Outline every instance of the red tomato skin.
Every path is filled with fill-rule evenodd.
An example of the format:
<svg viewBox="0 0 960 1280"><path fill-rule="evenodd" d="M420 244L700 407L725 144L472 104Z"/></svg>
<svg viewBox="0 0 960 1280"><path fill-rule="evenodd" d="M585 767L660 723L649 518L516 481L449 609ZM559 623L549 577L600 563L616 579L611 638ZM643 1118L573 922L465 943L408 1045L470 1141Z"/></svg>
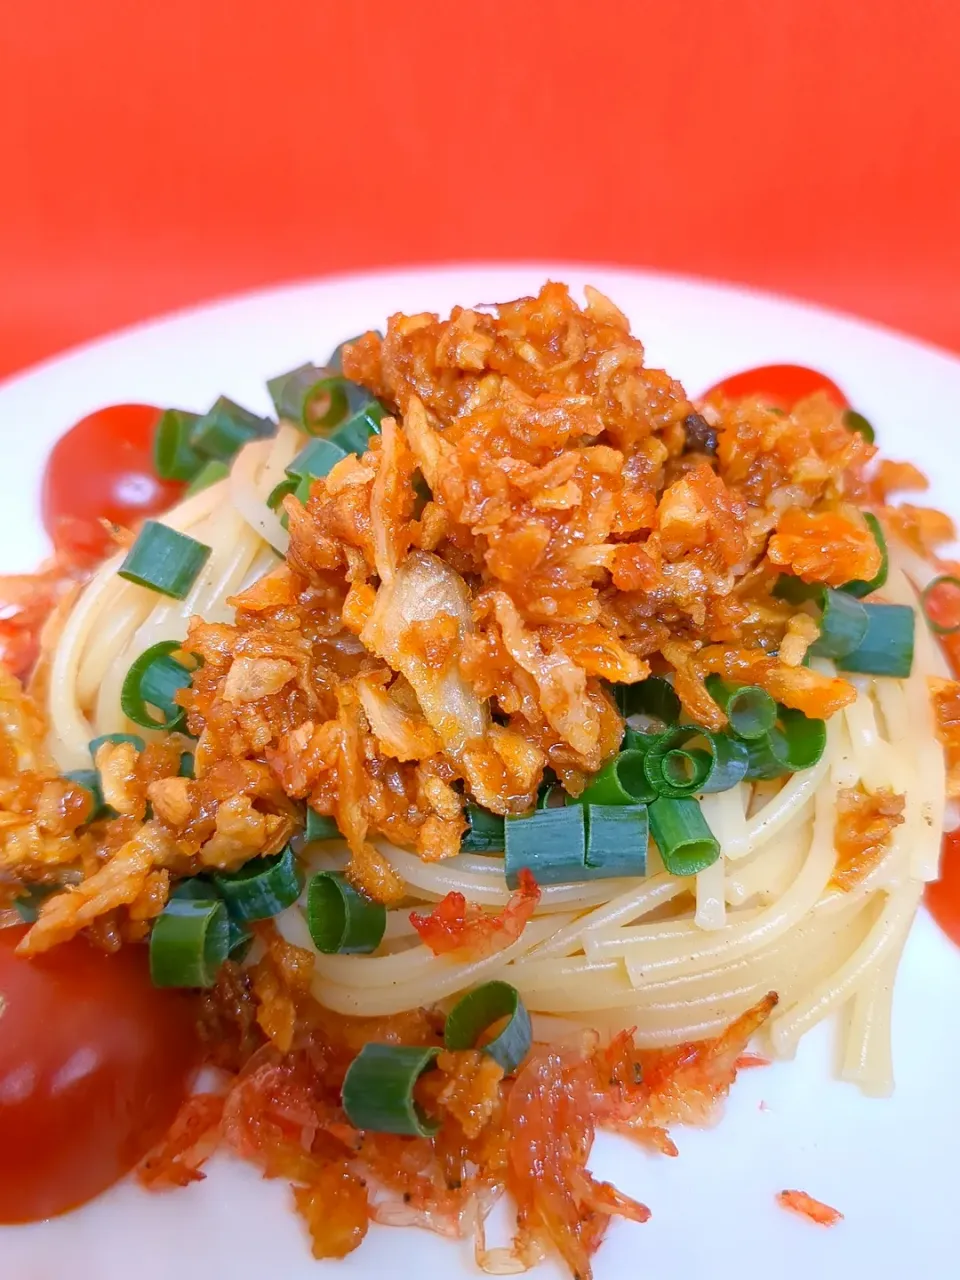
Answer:
<svg viewBox="0 0 960 1280"><path fill-rule="evenodd" d="M145 947L131 945L110 956L78 938L32 960L14 955L14 949L26 930L18 927L0 930L0 1223L36 1221L65 1212L95 1197L128 1172L167 1129L190 1088L200 1058L192 1001L182 993L156 990L150 984Z"/></svg>
<svg viewBox="0 0 960 1280"><path fill-rule="evenodd" d="M851 407L845 395L833 380L818 371L797 365L769 365L749 369L729 376L710 387L702 396L704 400L724 398L732 401L755 395L763 395L772 406L790 411L798 401L818 392L824 392L841 408Z"/></svg>
<svg viewBox="0 0 960 1280"><path fill-rule="evenodd" d="M98 522L102 519L131 528L146 518L168 510L181 496L185 485L160 480L154 470L153 437L161 411L154 406L131 404L106 407L82 419L59 439L49 456L43 477L41 501L44 527L58 549L81 551L92 557L105 554L111 549L110 539Z"/></svg>
<svg viewBox="0 0 960 1280"><path fill-rule="evenodd" d="M946 935L960 947L960 830L946 833L943 840L940 871L940 878L926 887L925 902L934 919Z"/></svg>

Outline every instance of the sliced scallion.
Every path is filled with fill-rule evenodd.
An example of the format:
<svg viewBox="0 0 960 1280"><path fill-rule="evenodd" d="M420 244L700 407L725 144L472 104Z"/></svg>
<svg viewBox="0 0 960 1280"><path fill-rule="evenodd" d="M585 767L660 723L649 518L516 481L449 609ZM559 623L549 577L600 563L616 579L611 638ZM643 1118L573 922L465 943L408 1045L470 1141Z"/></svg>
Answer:
<svg viewBox="0 0 960 1280"><path fill-rule="evenodd" d="M646 804L609 805L587 804L586 809L586 831L585 864L588 879L617 877L640 877L646 875L648 833L648 813Z"/></svg>
<svg viewBox="0 0 960 1280"><path fill-rule="evenodd" d="M391 1133L409 1136L432 1137L440 1126L427 1118L414 1100L414 1089L420 1077L433 1066L440 1051L438 1047L414 1047L371 1042L366 1044L347 1069L342 1088L342 1104L348 1120L357 1130Z"/></svg>
<svg viewBox="0 0 960 1280"><path fill-rule="evenodd" d="M209 411L194 423L191 434L191 442L194 449L203 456L230 462L244 445L254 440L268 438L276 432L276 424L269 419L260 417L250 412L226 397L220 396Z"/></svg>
<svg viewBox="0 0 960 1280"><path fill-rule="evenodd" d="M326 476L337 463L347 456L347 452L331 439L323 437L315 437L295 456L286 469L288 476L297 480L306 477L316 478Z"/></svg>
<svg viewBox="0 0 960 1280"><path fill-rule="evenodd" d="M675 876L693 876L713 864L720 855L720 846L704 818L698 801L690 797L679 798L661 797L649 806L650 831L668 873Z"/></svg>
<svg viewBox="0 0 960 1280"><path fill-rule="evenodd" d="M868 623L865 635L857 649L837 661L837 668L843 671L898 678L908 678L912 669L914 647L915 611L908 605L866 603L862 607L866 610Z"/></svg>
<svg viewBox="0 0 960 1280"><path fill-rule="evenodd" d="M36 884L26 886L26 891L14 900L13 905L22 922L26 924L34 924L38 917L43 903L50 894L56 892L61 886Z"/></svg>
<svg viewBox="0 0 960 1280"><path fill-rule="evenodd" d="M161 641L147 649L132 664L122 685L120 698L122 710L128 719L142 727L172 731L179 728L185 719L185 712L175 701L176 692L189 686L193 673L170 655L182 649L180 641ZM155 708L159 716L152 715L150 707Z"/></svg>
<svg viewBox="0 0 960 1280"><path fill-rule="evenodd" d="M772 592L773 596L792 604L802 604L808 601L820 601L824 588L820 583L807 583L800 578L791 574L781 573L776 580Z"/></svg>
<svg viewBox="0 0 960 1280"><path fill-rule="evenodd" d="M779 724L785 741L787 766L791 772L798 772L813 767L821 758L826 746L826 723L821 719L808 717L800 710L779 706Z"/></svg>
<svg viewBox="0 0 960 1280"><path fill-rule="evenodd" d="M156 987L209 987L214 984L218 970L228 955L230 946L229 924L226 909L222 901L215 898L201 899L173 896L154 923L150 938L149 957L151 980Z"/></svg>
<svg viewBox="0 0 960 1280"><path fill-rule="evenodd" d="M748 767L746 777L750 780L768 780L782 777L792 772L788 762L789 751L784 733L778 726L774 726L766 735L747 741L748 753Z"/></svg>
<svg viewBox="0 0 960 1280"><path fill-rule="evenodd" d="M277 483L271 491L266 500L268 508L276 512L281 506L284 498L296 491L299 481L297 477L291 476Z"/></svg>
<svg viewBox="0 0 960 1280"><path fill-rule="evenodd" d="M251 921L273 917L296 901L302 889L303 881L292 847L288 845L281 853L270 857L254 858L234 873L214 873L212 877L214 884L229 908L230 914L240 920Z"/></svg>
<svg viewBox="0 0 960 1280"><path fill-rule="evenodd" d="M91 803L90 811L84 823L92 822L113 812L104 802L99 772L95 769L81 769L66 772L63 776L84 790L89 794Z"/></svg>
<svg viewBox="0 0 960 1280"><path fill-rule="evenodd" d="M881 554L881 561L879 569L871 580L853 580L845 584L841 589L856 598L862 598L881 588L887 581L889 566L888 550L882 526L876 516L870 512L863 512L864 519L871 531Z"/></svg>
<svg viewBox="0 0 960 1280"><path fill-rule="evenodd" d="M578 882L585 878L586 831L584 807L577 804L569 807L544 809L527 816L506 819L504 826L505 875L509 888L517 887L520 870L527 868L539 884Z"/></svg>
<svg viewBox="0 0 960 1280"><path fill-rule="evenodd" d="M369 898L353 887L344 875L334 872L322 872L311 877L307 887L306 917L311 936L318 950L326 954L364 954L376 950L382 940L386 926L386 910L383 904Z"/></svg>
<svg viewBox="0 0 960 1280"><path fill-rule="evenodd" d="M865 416L853 409L846 409L843 414L844 425L850 430L859 434L869 443L875 443L875 432L873 426Z"/></svg>
<svg viewBox="0 0 960 1280"><path fill-rule="evenodd" d="M649 676L645 680L632 684L614 686L618 708L625 719L633 715L644 715L660 722L665 726L672 726L679 720L681 704L672 684L663 677Z"/></svg>
<svg viewBox="0 0 960 1280"><path fill-rule="evenodd" d="M138 735L123 733L111 733L97 737L90 741L88 745L91 757L95 762L97 752L101 746L107 743L115 744L126 743L131 743L139 753L145 749L145 740Z"/></svg>
<svg viewBox="0 0 960 1280"><path fill-rule="evenodd" d="M210 547L157 521L148 520L144 524L118 571L120 577L175 599L185 599L211 553Z"/></svg>
<svg viewBox="0 0 960 1280"><path fill-rule="evenodd" d="M867 628L867 616L865 607L858 599L844 591L824 588L819 622L820 632L818 639L809 647L813 655L835 659L843 657L857 649L865 636Z"/></svg>
<svg viewBox="0 0 960 1280"><path fill-rule="evenodd" d="M568 803L577 803L593 805L637 805L655 798L657 792L644 771L644 752L636 748L621 751L592 776L580 796L568 798Z"/></svg>
<svg viewBox="0 0 960 1280"><path fill-rule="evenodd" d="M773 727L777 718L777 703L767 692L758 686L739 684L725 681L718 674L707 676L705 684L710 695L727 715L731 731L740 739L751 739L761 737Z"/></svg>
<svg viewBox="0 0 960 1280"><path fill-rule="evenodd" d="M162 414L155 428L153 446L155 471L160 478L169 481L191 481L202 469L204 460L191 444L191 435L194 424L198 421L199 415L182 410L168 409Z"/></svg>
<svg viewBox="0 0 960 1280"><path fill-rule="evenodd" d="M382 421L389 411L380 401L371 398L354 410L329 437L331 441L347 452L361 454L366 451L371 434L380 434Z"/></svg>
<svg viewBox="0 0 960 1280"><path fill-rule="evenodd" d="M342 342L335 348L327 362L326 367L337 372L342 372L343 364L343 355L345 347L356 342L365 335L359 334ZM374 330L375 335L382 340L383 334L378 330Z"/></svg>
<svg viewBox="0 0 960 1280"><path fill-rule="evenodd" d="M532 1029L529 1015L516 989L503 980L493 980L485 983L461 997L448 1014L444 1029L444 1044L448 1050L459 1051L477 1048L497 1062L506 1074L516 1071L529 1052L532 1042ZM507 1022L493 1039L482 1043L483 1034L504 1018Z"/></svg>
<svg viewBox="0 0 960 1280"><path fill-rule="evenodd" d="M306 843L316 841L341 838L341 834L334 818L316 812L312 807L308 806L306 812L304 838Z"/></svg>
<svg viewBox="0 0 960 1280"><path fill-rule="evenodd" d="M643 763L645 774L658 795L676 798L727 790L738 784L745 776L748 762L747 752L742 742L726 733L712 733L696 725L684 725L664 735L645 753Z"/></svg>
<svg viewBox="0 0 960 1280"><path fill-rule="evenodd" d="M183 751L180 755L178 774L181 777L191 779L195 778L195 753L188 751Z"/></svg>
<svg viewBox="0 0 960 1280"><path fill-rule="evenodd" d="M349 411L351 391L355 393L355 384L349 382L338 370L318 367L308 363L268 381L267 387L279 417L294 422L310 432L334 427L344 420Z"/></svg>
<svg viewBox="0 0 960 1280"><path fill-rule="evenodd" d="M192 876L179 881L171 893L171 898L198 901L213 902L222 900L213 882L204 876ZM247 923L230 915L228 910L228 954L230 958L241 961L252 943L253 935Z"/></svg>
<svg viewBox="0 0 960 1280"><path fill-rule="evenodd" d="M503 851L505 847L505 825L503 817L474 804L468 804L464 814L468 827L461 840L461 852L482 853Z"/></svg>
<svg viewBox="0 0 960 1280"><path fill-rule="evenodd" d="M230 469L228 464L218 459L209 459L196 474L186 490L186 496L191 496L226 478L229 474Z"/></svg>
<svg viewBox="0 0 960 1280"><path fill-rule="evenodd" d="M953 607L948 610L952 616L957 617L959 612L958 607L957 594L960 590L960 578L953 575L939 575L930 581L920 594L920 603L923 614L929 628L937 635L949 635L960 631L960 621L950 624L938 622L933 613L939 595L951 593L953 597Z"/></svg>

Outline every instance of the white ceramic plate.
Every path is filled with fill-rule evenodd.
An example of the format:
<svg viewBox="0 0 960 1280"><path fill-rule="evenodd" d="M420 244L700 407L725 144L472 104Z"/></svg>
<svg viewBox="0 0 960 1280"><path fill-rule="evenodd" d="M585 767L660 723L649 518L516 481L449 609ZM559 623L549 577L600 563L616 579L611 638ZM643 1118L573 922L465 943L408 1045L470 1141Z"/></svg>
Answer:
<svg viewBox="0 0 960 1280"><path fill-rule="evenodd" d="M807 363L833 376L874 424L887 456L913 459L933 480L930 502L960 515L954 421L960 399L960 360L864 323L768 296L669 277L552 264L527 268L458 268L369 275L260 293L142 325L59 358L0 387L0 429L4 466L0 480L0 570L29 568L46 550L37 519L36 493L43 462L53 440L83 414L106 404L134 400L205 410L220 392L262 412L270 408L263 381L398 311L436 310L533 293L545 277L598 286L626 310L654 365L665 366L695 394L724 373L771 362ZM959 1135L960 957L922 912L910 939L897 981L894 1031L897 1093L890 1101L870 1101L831 1078L832 1028L823 1026L804 1042L795 1062L742 1073L721 1126L709 1132L676 1129L679 1159L647 1156L618 1138L598 1137L594 1169L652 1207L648 1225L614 1224L595 1261L596 1280L761 1277L945 1277L957 1274L956 1143ZM263 1182L249 1167L223 1160L191 1189L153 1196L125 1184L63 1219L0 1231L0 1275L6 1280L209 1280L303 1280L444 1274L449 1280L476 1275L468 1242L447 1242L415 1230L373 1228L360 1250L344 1263L314 1263L285 1184ZM841 1209L846 1221L829 1231L779 1209L773 1197L782 1188L799 1188ZM538 1274L546 1280L562 1272L550 1263ZM17 1152L3 1151L0 1161L16 1163Z"/></svg>

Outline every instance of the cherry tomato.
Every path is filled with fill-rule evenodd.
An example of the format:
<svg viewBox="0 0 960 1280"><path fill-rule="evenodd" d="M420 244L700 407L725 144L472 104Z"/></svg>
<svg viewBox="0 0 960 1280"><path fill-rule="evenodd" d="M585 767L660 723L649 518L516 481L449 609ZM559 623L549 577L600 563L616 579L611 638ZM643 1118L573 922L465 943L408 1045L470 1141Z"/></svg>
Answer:
<svg viewBox="0 0 960 1280"><path fill-rule="evenodd" d="M824 392L841 408L849 408L849 402L844 394L832 380L820 372L798 365L768 365L733 374L710 387L703 395L703 399L722 397L733 401L747 396L762 395L772 406L790 411L798 401L818 392Z"/></svg>
<svg viewBox="0 0 960 1280"><path fill-rule="evenodd" d="M181 495L184 485L160 480L155 474L153 459L153 435L161 410L147 405L116 405L98 411L82 419L57 442L48 459L42 483L42 510L44 525L58 550L66 550L75 557L99 558L110 549L110 539L99 523L102 518L128 527L171 507Z"/></svg>
<svg viewBox="0 0 960 1280"><path fill-rule="evenodd" d="M926 905L941 928L951 940L960 945L960 830L949 832L944 836L939 880L928 885L925 892Z"/></svg>
<svg viewBox="0 0 960 1280"><path fill-rule="evenodd" d="M32 1221L59 1214L96 1196L128 1172L167 1129L189 1089L199 1054L191 999L182 993L157 990L149 982L146 947L129 945L113 956L99 951L80 938L33 959L18 957L14 951L25 930L14 926L0 931L0 1223Z"/></svg>

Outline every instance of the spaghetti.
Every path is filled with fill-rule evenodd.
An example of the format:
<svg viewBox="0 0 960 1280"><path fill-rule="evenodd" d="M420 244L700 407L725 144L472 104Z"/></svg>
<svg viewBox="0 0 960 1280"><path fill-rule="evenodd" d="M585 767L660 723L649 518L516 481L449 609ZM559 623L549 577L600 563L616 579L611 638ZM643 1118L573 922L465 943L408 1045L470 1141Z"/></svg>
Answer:
<svg viewBox="0 0 960 1280"><path fill-rule="evenodd" d="M843 627L884 627L891 605L917 611L917 594L938 572L886 522L891 545L881 548L853 501L868 503L871 447L824 395L779 410L758 397L693 405L666 375L647 370L620 314L595 293L581 312L556 285L535 299L451 317L393 317L386 340L370 333L346 349L346 373L383 401L365 450L337 447L338 462L295 494L275 500L307 435L334 416L330 373L312 381L328 398L236 452L228 476L178 503L159 521L211 550L181 600L119 577L125 551L108 559L50 627L40 678L48 750L60 773L89 769L91 741L136 732L156 752L168 744L195 752L195 779L178 779L155 763L145 774L135 748L111 743L95 752L105 799L119 817L103 820L85 861L86 886L126 859L146 869L105 899L108 911L149 922L177 879L234 874L251 858L276 855L292 836L303 881L322 871L386 908L381 926L356 917L354 954L319 951L304 898L272 885L274 944L258 935L246 964L262 965L283 942L309 960L307 981L275 974L259 1022L280 1053L291 1051L306 999L328 1016L379 1021L442 1009L485 982L508 983L532 1018L534 1042L566 1071L586 1032L615 1047L625 1026L641 1056L697 1041L723 1062L728 1028L763 1026L771 1053L786 1058L815 1023L844 1008L842 1075L873 1095L892 1090L891 1003L897 963L926 882L936 878L948 785L929 682L948 673L919 612L912 661L879 675L845 631L830 637L825 592L846 590ZM624 733L646 777L616 784L638 811L691 798L719 852L693 875L678 874L675 849L650 842L644 874L584 874L546 876L509 889L511 824L532 821L566 791L568 808L620 746ZM137 657L166 641L201 660L184 695L189 738L129 723L120 705L125 679ZM658 774L651 773L657 725L608 692L642 687L652 668L672 683L687 730ZM708 689L713 678L760 690L784 727L736 737ZM41 950L73 932L70 888L44 906L24 949ZM467 802L505 820L506 841L459 850ZM802 766L785 766L793 723L813 741L823 720L825 739ZM440 921L475 941L444 951L435 943ZM848 882L836 879L843 841L859 850ZM304 836L302 801L326 829L319 840ZM33 883L44 876L8 853L4 865ZM841 811L874 826L842 831ZM591 1248L582 1216L575 1238ZM289 1000L282 1030L274 1005ZM355 909L346 889L336 910Z"/></svg>

